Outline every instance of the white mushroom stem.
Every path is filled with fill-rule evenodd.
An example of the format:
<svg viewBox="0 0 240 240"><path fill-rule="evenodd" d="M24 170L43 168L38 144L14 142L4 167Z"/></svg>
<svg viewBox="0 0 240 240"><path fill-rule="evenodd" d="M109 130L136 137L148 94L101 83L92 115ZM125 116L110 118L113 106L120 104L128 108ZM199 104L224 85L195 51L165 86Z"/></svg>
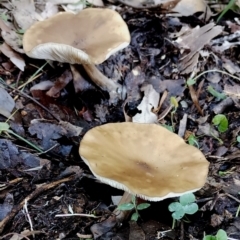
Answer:
<svg viewBox="0 0 240 240"><path fill-rule="evenodd" d="M116 217L116 221L119 223L121 223L128 218L132 211L131 210L127 211L123 211L118 209L117 207L113 212L113 213ZM132 201L132 194L128 193L129 192L124 192L124 193L118 205L124 204L127 203L131 203Z"/></svg>
<svg viewBox="0 0 240 240"><path fill-rule="evenodd" d="M110 98L113 101L111 102L115 102L117 99L121 99L125 97L124 95L123 86L117 83L116 83L102 74L96 67L95 65L91 64L83 64L83 66L86 72L93 82L103 90L109 92Z"/></svg>

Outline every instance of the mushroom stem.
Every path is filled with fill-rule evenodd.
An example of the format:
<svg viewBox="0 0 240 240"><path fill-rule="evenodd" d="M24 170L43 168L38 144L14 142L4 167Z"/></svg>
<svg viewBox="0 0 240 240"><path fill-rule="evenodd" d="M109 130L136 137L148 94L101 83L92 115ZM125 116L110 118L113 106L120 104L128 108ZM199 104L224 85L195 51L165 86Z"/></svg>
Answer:
<svg viewBox="0 0 240 240"><path fill-rule="evenodd" d="M125 97L124 90L123 86L117 83L116 83L102 74L96 67L95 65L91 64L83 64L83 66L86 72L93 82L103 90L109 92L111 102L113 103L117 101L118 99L122 99Z"/></svg>
<svg viewBox="0 0 240 240"><path fill-rule="evenodd" d="M116 221L119 223L121 223L128 218L132 211L131 210L127 211L122 211L117 209L119 208L116 208L113 212L113 213L116 217ZM132 194L128 193L129 192L124 192L124 193L118 205L120 205L126 203L130 203L132 200Z"/></svg>

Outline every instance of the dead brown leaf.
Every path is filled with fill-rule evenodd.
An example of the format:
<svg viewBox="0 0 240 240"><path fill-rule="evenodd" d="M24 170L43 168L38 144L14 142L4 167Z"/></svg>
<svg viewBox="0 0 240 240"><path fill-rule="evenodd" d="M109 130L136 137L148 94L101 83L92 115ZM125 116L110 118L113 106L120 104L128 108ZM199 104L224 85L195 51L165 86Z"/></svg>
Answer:
<svg viewBox="0 0 240 240"><path fill-rule="evenodd" d="M41 83L36 84L32 87L30 89L31 93L34 94L33 92L36 91L44 91L49 90L52 86L53 88L54 83L52 81L48 80L44 81L39 82Z"/></svg>
<svg viewBox="0 0 240 240"><path fill-rule="evenodd" d="M210 42L210 40L219 35L222 31L223 30L221 26L217 26L216 27L214 23L210 23L200 28L199 26L196 27L189 32L189 31L185 34L184 35L179 37L175 42L179 46L184 49L189 49L190 51L187 55L182 58L180 66L180 70L182 71L186 69L188 66L189 70L192 69L196 66L196 59L194 59L194 61L191 60L197 52L201 50L204 46L205 45ZM189 62L192 61L192 67L190 68L190 66Z"/></svg>
<svg viewBox="0 0 240 240"><path fill-rule="evenodd" d="M84 91L88 89L92 89L94 88L92 84L88 83L90 82L86 80L81 73L81 66L74 65L70 65L71 70L73 79L74 88L76 93Z"/></svg>
<svg viewBox="0 0 240 240"><path fill-rule="evenodd" d="M228 85L226 84L224 87L224 93L229 96L233 97L240 98L240 85L236 84L234 86Z"/></svg>
<svg viewBox="0 0 240 240"><path fill-rule="evenodd" d="M0 86L0 114L6 117L6 118L10 117L12 111L15 105L15 103L13 99L8 93L7 91Z"/></svg>
<svg viewBox="0 0 240 240"><path fill-rule="evenodd" d="M223 222L224 218L223 216L215 214L212 214L211 219L211 226L216 227L218 226Z"/></svg>
<svg viewBox="0 0 240 240"><path fill-rule="evenodd" d="M14 204L14 199L12 194L8 193L5 198L3 204L0 204L0 221L3 220L8 213L11 212L12 209Z"/></svg>
<svg viewBox="0 0 240 240"><path fill-rule="evenodd" d="M223 67L230 73L234 75L235 73L239 73L240 71L240 67L236 64L231 61L231 60L224 58L223 63Z"/></svg>
<svg viewBox="0 0 240 240"><path fill-rule="evenodd" d="M159 93L156 92L152 86L152 85L149 84L144 86L140 89L144 92L144 96L141 103L139 104L138 108L141 112L142 113L138 113L132 118L133 122L144 123L153 123L157 122L157 116L153 111L153 110L158 108L159 101L160 97Z"/></svg>
<svg viewBox="0 0 240 240"><path fill-rule="evenodd" d="M189 86L189 91L193 102L195 106L201 115L203 116L203 111L200 106L198 99L198 97L195 90L193 86L191 86L193 85Z"/></svg>
<svg viewBox="0 0 240 240"><path fill-rule="evenodd" d="M13 0L11 1L13 9L12 12L12 13L20 29L25 30L31 26L36 21L41 19L41 17L36 13L35 9L35 5L33 0L19 0L17 1Z"/></svg>
<svg viewBox="0 0 240 240"><path fill-rule="evenodd" d="M195 1L189 0L182 0L178 1L175 1L175 6L171 3L166 4L170 13L167 15L172 16L190 16L198 12L202 12L203 13L200 17L200 19L205 18L205 19L209 19L212 15L212 13L209 7L206 2L207 1L201 0L193 0Z"/></svg>
<svg viewBox="0 0 240 240"><path fill-rule="evenodd" d="M14 63L21 71L24 71L25 66L25 62L23 58L9 46L5 43L1 44L3 45L0 45L0 51L2 51L2 52L5 56L9 57L10 61Z"/></svg>
<svg viewBox="0 0 240 240"><path fill-rule="evenodd" d="M22 48L22 37L21 35L16 33L12 24L10 23L6 24L1 18L0 20L0 29L2 30L1 33L2 37L6 43L16 51L20 53L24 53L23 49Z"/></svg>
<svg viewBox="0 0 240 240"><path fill-rule="evenodd" d="M72 79L72 73L68 69L54 82L54 86L52 87L51 88L46 94L51 97L55 97L55 98L59 96L60 92Z"/></svg>

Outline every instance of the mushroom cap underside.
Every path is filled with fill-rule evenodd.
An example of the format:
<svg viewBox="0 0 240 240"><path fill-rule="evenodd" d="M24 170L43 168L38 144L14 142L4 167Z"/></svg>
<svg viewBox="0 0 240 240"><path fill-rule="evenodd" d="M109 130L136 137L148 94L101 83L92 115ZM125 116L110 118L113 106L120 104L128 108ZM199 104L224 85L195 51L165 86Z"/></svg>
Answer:
<svg viewBox="0 0 240 240"><path fill-rule="evenodd" d="M130 41L130 34L126 24L120 15L116 11L108 9L88 8L81 11L77 14L66 12L61 12L46 20L35 23L26 31L23 37L23 47L26 54L31 57L41 59L47 59L61 62L76 63L88 63L99 64L106 60L111 55L129 45Z"/></svg>

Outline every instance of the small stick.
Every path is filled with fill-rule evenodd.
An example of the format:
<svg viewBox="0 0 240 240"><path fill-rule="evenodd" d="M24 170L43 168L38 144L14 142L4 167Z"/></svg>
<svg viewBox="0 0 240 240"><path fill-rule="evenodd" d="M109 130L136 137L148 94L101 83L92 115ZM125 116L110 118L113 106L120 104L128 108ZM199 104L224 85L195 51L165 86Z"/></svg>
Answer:
<svg viewBox="0 0 240 240"><path fill-rule="evenodd" d="M100 218L100 216L96 216L92 214L82 214L74 213L72 214L58 214L54 216L57 217L69 217L76 216L85 217L96 218Z"/></svg>
<svg viewBox="0 0 240 240"><path fill-rule="evenodd" d="M77 236L82 239L91 239L94 237L90 234L83 234L77 233Z"/></svg>
<svg viewBox="0 0 240 240"><path fill-rule="evenodd" d="M28 219L30 226L31 231L33 231L33 226L30 215L29 214L27 206L27 199L25 199L24 209Z"/></svg>

